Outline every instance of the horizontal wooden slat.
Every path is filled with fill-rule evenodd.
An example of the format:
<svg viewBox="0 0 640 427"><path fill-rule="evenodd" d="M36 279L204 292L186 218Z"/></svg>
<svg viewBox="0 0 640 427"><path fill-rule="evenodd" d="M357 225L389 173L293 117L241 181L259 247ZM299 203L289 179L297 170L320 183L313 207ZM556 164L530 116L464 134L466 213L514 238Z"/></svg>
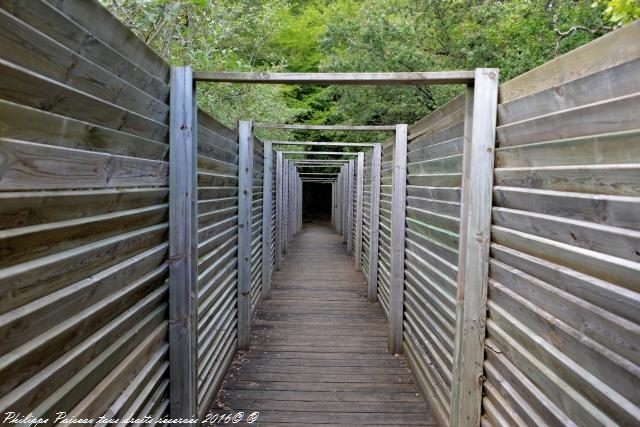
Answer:
<svg viewBox="0 0 640 427"><path fill-rule="evenodd" d="M165 240L167 229L167 223L148 227L114 236L109 238L9 267L0 270L0 288L3 293L0 299L0 312L5 312L34 300L106 269L125 259L156 245Z"/></svg>
<svg viewBox="0 0 640 427"><path fill-rule="evenodd" d="M117 130L78 120L11 102L0 100L0 137L34 142L69 148L79 149L154 160L167 160L169 147L165 143L154 141Z"/></svg>
<svg viewBox="0 0 640 427"><path fill-rule="evenodd" d="M162 186L168 185L168 162L149 160L64 148L9 139L0 138L0 148L2 152L0 159L0 190L37 190L83 188Z"/></svg>
<svg viewBox="0 0 640 427"><path fill-rule="evenodd" d="M149 73L136 64L139 58L127 57L99 39L91 32L79 25L72 19L59 12L45 2L32 2L28 0L1 0L0 6L7 11L27 24L50 37L67 48L106 69L115 75L164 102L168 101L169 89L166 80ZM95 27L90 28L95 31Z"/></svg>
<svg viewBox="0 0 640 427"><path fill-rule="evenodd" d="M496 186L529 188L546 190L624 196L637 196L640 192L640 165L635 163L623 165L597 165L532 167L495 169L494 176Z"/></svg>
<svg viewBox="0 0 640 427"><path fill-rule="evenodd" d="M505 103L582 77L640 57L640 47L634 41L640 39L640 23L635 22L619 30L602 37L589 44L580 47L572 51L519 76L501 85L499 89L500 102Z"/></svg>
<svg viewBox="0 0 640 427"><path fill-rule="evenodd" d="M640 92L640 84L635 77L640 71L640 49L638 55L639 59L632 60L574 80L569 80L563 83L524 97L518 98L511 102L503 103L498 106L498 124L503 125L560 110L593 103L606 99L616 98L631 93Z"/></svg>
<svg viewBox="0 0 640 427"><path fill-rule="evenodd" d="M119 211L134 209L165 203L168 195L168 188L133 188L125 189L80 190L72 191L46 191L0 192L0 230L77 219Z"/></svg>
<svg viewBox="0 0 640 427"><path fill-rule="evenodd" d="M162 123L154 121L118 106L55 81L4 60L0 58L0 72L4 75L0 85L0 98L13 102L20 103L35 108L39 108L57 114L115 129L157 141L166 142L168 135L168 126Z"/></svg>
<svg viewBox="0 0 640 427"><path fill-rule="evenodd" d="M162 123L167 123L169 106L134 86L107 71L43 34L26 25L0 8L0 55L3 59L69 86L130 110L150 119Z"/></svg>
<svg viewBox="0 0 640 427"><path fill-rule="evenodd" d="M78 25L92 33L96 38L102 41L128 58L135 58L135 63L163 82L169 82L169 65L139 39L132 31L119 21L106 9L95 0L47 0L47 2L61 13L77 23Z"/></svg>
<svg viewBox="0 0 640 427"><path fill-rule="evenodd" d="M640 93L636 92L612 99L608 99L583 106L553 112L530 119L496 127L496 148L546 141L637 129L640 129Z"/></svg>
<svg viewBox="0 0 640 427"><path fill-rule="evenodd" d="M83 244L159 223L165 222L168 217L168 204L162 204L154 206L106 214L85 218L46 224L15 228L10 230L0 231L0 268L5 267L79 246Z"/></svg>
<svg viewBox="0 0 640 427"><path fill-rule="evenodd" d="M520 146L506 147L496 150L496 157L495 161L496 167L502 168L507 167L535 167L568 165L613 164L621 164L637 162L640 157L640 149L636 142L640 137L640 130L632 130L607 134L591 135L582 137L528 144Z"/></svg>
<svg viewBox="0 0 640 427"><path fill-rule="evenodd" d="M628 228L636 230L640 228L640 197L614 196L595 194L540 190L525 188L508 187L496 186L494 190L494 206L523 210L561 217L620 227Z"/></svg>
<svg viewBox="0 0 640 427"><path fill-rule="evenodd" d="M561 218L549 215L505 208L493 208L492 217L495 225L553 240L567 244L627 259L636 262L640 262L640 231L625 229L568 218Z"/></svg>

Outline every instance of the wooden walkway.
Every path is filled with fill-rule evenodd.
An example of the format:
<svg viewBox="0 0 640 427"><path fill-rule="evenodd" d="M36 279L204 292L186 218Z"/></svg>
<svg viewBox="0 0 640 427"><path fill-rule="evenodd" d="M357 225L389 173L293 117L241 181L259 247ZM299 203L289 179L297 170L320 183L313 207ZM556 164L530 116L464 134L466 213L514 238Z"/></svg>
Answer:
<svg viewBox="0 0 640 427"><path fill-rule="evenodd" d="M387 322L379 306L366 302L366 287L361 273L355 271L353 258L346 255L342 239L329 225L305 225L290 245L282 270L274 274L271 299L261 301L252 324L251 350L247 352L238 352L221 388L213 411L218 414L240 411L247 413L259 411L258 426L285 426L319 425L350 426L398 425L436 425L404 359L387 353Z"/></svg>

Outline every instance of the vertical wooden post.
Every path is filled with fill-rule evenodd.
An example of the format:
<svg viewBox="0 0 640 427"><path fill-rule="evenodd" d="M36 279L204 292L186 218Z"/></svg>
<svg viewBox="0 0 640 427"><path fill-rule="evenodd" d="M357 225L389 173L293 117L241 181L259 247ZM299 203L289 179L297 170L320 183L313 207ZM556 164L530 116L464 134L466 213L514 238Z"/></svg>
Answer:
<svg viewBox="0 0 640 427"><path fill-rule="evenodd" d="M463 159L461 210L455 332L452 395L451 426L480 426L487 290L492 198L495 135L499 76L497 69L476 69L473 89L468 87L465 114L465 131Z"/></svg>
<svg viewBox="0 0 640 427"><path fill-rule="evenodd" d="M405 233L406 193L407 136L407 124L398 124L396 126L393 162L392 189L391 247L390 301L389 306L390 315L389 322L390 333L389 338L389 351L395 354L402 352L403 315L404 301L404 267Z"/></svg>
<svg viewBox="0 0 640 427"><path fill-rule="evenodd" d="M283 223L282 230L282 244L283 254L287 254L288 244L288 223L289 195L289 188L288 184L289 180L289 164L288 160L284 159L283 162L283 202L282 219Z"/></svg>
<svg viewBox="0 0 640 427"><path fill-rule="evenodd" d="M295 171L294 182L296 197L296 202L294 212L295 216L294 229L294 235L298 233L299 229L299 212L300 198L299 179L297 171L297 168L294 168Z"/></svg>
<svg viewBox="0 0 640 427"><path fill-rule="evenodd" d="M170 413L172 418L194 418L197 412L197 368L196 364L197 344L197 171L196 163L197 155L197 111L191 66L171 68L170 95L170 171L169 184L170 188L169 203L169 260L170 264L169 313L170 401Z"/></svg>
<svg viewBox="0 0 640 427"><path fill-rule="evenodd" d="M342 169L338 176L338 181L336 191L337 198L336 203L336 230L340 235L342 232L342 213L341 204L343 184L343 174Z"/></svg>
<svg viewBox="0 0 640 427"><path fill-rule="evenodd" d="M288 213L287 211L288 219L288 227L287 231L288 233L287 238L289 243L291 241L293 236L294 222L294 215L293 215L295 204L295 189L293 184L295 177L295 168L292 163L289 163L288 178L288 192L289 196Z"/></svg>
<svg viewBox="0 0 640 427"><path fill-rule="evenodd" d="M292 177L291 181L293 196L293 202L291 212L292 217L291 238L293 241L293 236L295 235L297 227L297 207L298 201L297 182L297 178L296 167L292 163Z"/></svg>
<svg viewBox="0 0 640 427"><path fill-rule="evenodd" d="M374 145L372 159L371 182L370 217L370 235L369 242L370 242L368 266L369 273L368 282L368 298L369 302L377 302L377 285L379 246L379 218L380 196L381 162L381 144L378 143Z"/></svg>
<svg viewBox="0 0 640 427"><path fill-rule="evenodd" d="M238 214L238 340L239 350L245 350L249 349L251 288L251 250L252 218L253 150L252 121L239 121L239 149Z"/></svg>
<svg viewBox="0 0 640 427"><path fill-rule="evenodd" d="M276 157L276 222L275 245L275 266L276 270L280 270L282 264L283 244L282 246L283 208L283 153L277 150Z"/></svg>
<svg viewBox="0 0 640 427"><path fill-rule="evenodd" d="M348 174L349 168L347 163L343 168L343 179L342 207L342 229L343 243L346 243L347 239L347 229L348 220L347 216L348 208Z"/></svg>
<svg viewBox="0 0 640 427"><path fill-rule="evenodd" d="M263 298L269 298L271 285L272 251L271 252L272 242L272 235L271 231L272 225L272 218L271 214L272 208L272 173L273 155L271 142L265 142L263 146L264 150L263 190L263 210L262 214L263 218L262 229L262 292Z"/></svg>
<svg viewBox="0 0 640 427"><path fill-rule="evenodd" d="M362 240L363 218L363 188L364 182L363 178L364 168L364 152L359 152L357 157L356 178L356 196L355 203L356 207L355 224L355 265L356 271L362 271Z"/></svg>
<svg viewBox="0 0 640 427"><path fill-rule="evenodd" d="M297 178L298 186L298 195L299 193L298 202L298 226L297 231L300 232L302 227L303 221L302 217L303 209L303 187L301 179L299 175Z"/></svg>
<svg viewBox="0 0 640 427"><path fill-rule="evenodd" d="M353 192L354 178L354 160L349 160L348 165L347 195L347 254L349 255L353 255L353 231L354 215L353 208L354 196Z"/></svg>

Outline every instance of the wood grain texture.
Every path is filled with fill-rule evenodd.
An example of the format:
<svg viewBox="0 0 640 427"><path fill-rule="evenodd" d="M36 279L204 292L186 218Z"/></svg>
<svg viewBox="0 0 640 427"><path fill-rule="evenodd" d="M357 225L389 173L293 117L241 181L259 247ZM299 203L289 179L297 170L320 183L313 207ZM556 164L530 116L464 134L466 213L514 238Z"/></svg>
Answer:
<svg viewBox="0 0 640 427"><path fill-rule="evenodd" d="M74 149L84 150L96 152L105 152L110 154L164 161L168 160L169 145L165 143L154 141L117 130L55 114L11 102L0 100L0 137Z"/></svg>
<svg viewBox="0 0 640 427"><path fill-rule="evenodd" d="M361 274L355 271L349 257L344 252L340 236L334 233L328 224L306 224L291 244L290 253L281 270L275 273L271 299L262 301L253 321L251 346L248 352L238 353L225 380L212 412L221 413L229 410L260 411L259 422L285 422L300 425L330 423L365 425L437 425L418 390L402 356L394 357L386 352L386 323L380 308L367 302L365 285ZM327 272L326 265L333 267Z"/></svg>
<svg viewBox="0 0 640 427"><path fill-rule="evenodd" d="M168 185L168 162L142 159L74 149L57 147L5 138L0 138L0 191L14 190L45 190L83 188L101 188L155 186L159 187Z"/></svg>
<svg viewBox="0 0 640 427"><path fill-rule="evenodd" d="M281 152L276 152L276 220L275 243L275 267L276 271L280 269L282 264L283 249L282 238L282 232L283 222L282 218L283 212L283 156Z"/></svg>
<svg viewBox="0 0 640 427"><path fill-rule="evenodd" d="M0 7L27 24L81 56L164 102L168 102L169 95L168 78L168 72L163 75L161 79L136 64L133 58L126 56L95 36L92 32L83 27L45 2L39 2L35 3L28 0L1 0ZM105 25L123 25L111 17L111 22L105 21Z"/></svg>
<svg viewBox="0 0 640 427"><path fill-rule="evenodd" d="M92 33L97 39L102 41L127 58L136 58L136 63L147 72L162 81L169 82L170 70L169 65L140 39L125 25L119 21L105 8L97 0L48 0L47 3L88 31Z"/></svg>
<svg viewBox="0 0 640 427"><path fill-rule="evenodd" d="M22 22L0 8L0 57L15 64L84 92L118 105L161 123L167 123L169 106L136 87L132 85L86 59Z"/></svg>
<svg viewBox="0 0 640 427"><path fill-rule="evenodd" d="M463 167L457 291L456 300L456 319L451 411L451 424L457 426L477 426L480 422L481 412L484 348L488 269L491 217L496 115L498 92L498 69L477 69L473 89L468 88L465 121L465 139Z"/></svg>
<svg viewBox="0 0 640 427"><path fill-rule="evenodd" d="M363 202L364 180L363 176L364 172L364 153L359 153L357 158L356 175L356 189L355 204L356 208L355 217L355 248L354 253L356 271L362 271L362 257L363 223Z"/></svg>
<svg viewBox="0 0 640 427"><path fill-rule="evenodd" d="M370 220L369 228L370 234L369 238L368 283L368 298L369 302L377 302L377 287L379 246L379 223L380 201L380 181L381 173L380 169L381 155L382 148L380 142L374 146L372 157L371 176Z"/></svg>
<svg viewBox="0 0 640 427"><path fill-rule="evenodd" d="M273 144L274 145L286 145L309 146L335 146L358 147L373 147L374 143L343 142L333 141L330 142L326 141L323 142L319 141L293 141L273 140L271 141L265 141ZM293 126L301 126L299 125L290 125ZM299 127L294 128L298 129Z"/></svg>
<svg viewBox="0 0 640 427"><path fill-rule="evenodd" d="M389 292L389 340L388 351L394 354L402 353L404 300L405 234L406 195L407 175L407 139L408 125L396 125L396 131L393 155L393 161L391 215L390 275Z"/></svg>
<svg viewBox="0 0 640 427"><path fill-rule="evenodd" d="M18 103L76 119L96 124L160 142L167 142L169 126L164 123L153 120L112 103L73 88L0 58L0 68L3 78L0 82L0 97L8 101Z"/></svg>
<svg viewBox="0 0 640 427"><path fill-rule="evenodd" d="M278 73L256 72L213 72L201 71L194 74L196 80L205 81L264 84L302 84L325 85L392 85L443 84L467 84L473 81L473 71L432 72L408 72L386 73Z"/></svg>
<svg viewBox="0 0 640 427"><path fill-rule="evenodd" d="M272 176L273 154L271 142L264 142L264 163L263 186L263 200L262 223L262 292L263 298L269 298L270 293L272 270L271 250L272 242L271 236L272 188Z"/></svg>
<svg viewBox="0 0 640 427"><path fill-rule="evenodd" d="M252 125L250 121L239 121L239 174L238 191L239 195L238 206L238 288L237 292L238 306L238 348L245 351L249 346L251 306L251 266L252 252L251 248L252 232L253 178L253 144Z"/></svg>
<svg viewBox="0 0 640 427"><path fill-rule="evenodd" d="M197 249L197 193L196 166L197 148L195 94L190 67L172 67L171 72L171 83L170 162L169 237L170 280L169 297L169 334L171 367L170 372L170 396L172 417L194 417L197 410L196 365Z"/></svg>
<svg viewBox="0 0 640 427"><path fill-rule="evenodd" d="M288 214L290 200L289 189L289 180L290 164L287 159L283 159L283 164L282 195L283 199L281 239L282 239L282 246L283 254L287 254L289 241L288 236L289 219Z"/></svg>
<svg viewBox="0 0 640 427"><path fill-rule="evenodd" d="M348 164L348 168L346 184L346 195L345 199L346 207L346 248L348 255L353 255L354 211L354 187L355 161L351 159Z"/></svg>
<svg viewBox="0 0 640 427"><path fill-rule="evenodd" d="M640 38L640 22L634 22L619 30L608 34L586 45L580 47L572 51L519 76L501 85L500 90L500 103L505 103L549 88L602 70L640 57L640 46L637 42Z"/></svg>

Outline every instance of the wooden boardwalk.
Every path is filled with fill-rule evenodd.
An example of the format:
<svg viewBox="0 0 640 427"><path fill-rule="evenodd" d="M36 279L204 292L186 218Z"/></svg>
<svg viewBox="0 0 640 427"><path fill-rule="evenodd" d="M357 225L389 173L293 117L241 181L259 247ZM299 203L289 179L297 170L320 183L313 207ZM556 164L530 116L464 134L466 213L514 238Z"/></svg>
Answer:
<svg viewBox="0 0 640 427"><path fill-rule="evenodd" d="M274 274L271 299L260 302L253 320L250 351L238 353L224 381L212 412L220 414L239 411L260 413L257 426L346 425L372 426L377 425L436 425L404 359L387 353L387 322L379 306L366 302L366 287L361 273L355 271L353 258L346 255L342 239L329 225L307 224L290 245L282 270Z"/></svg>

